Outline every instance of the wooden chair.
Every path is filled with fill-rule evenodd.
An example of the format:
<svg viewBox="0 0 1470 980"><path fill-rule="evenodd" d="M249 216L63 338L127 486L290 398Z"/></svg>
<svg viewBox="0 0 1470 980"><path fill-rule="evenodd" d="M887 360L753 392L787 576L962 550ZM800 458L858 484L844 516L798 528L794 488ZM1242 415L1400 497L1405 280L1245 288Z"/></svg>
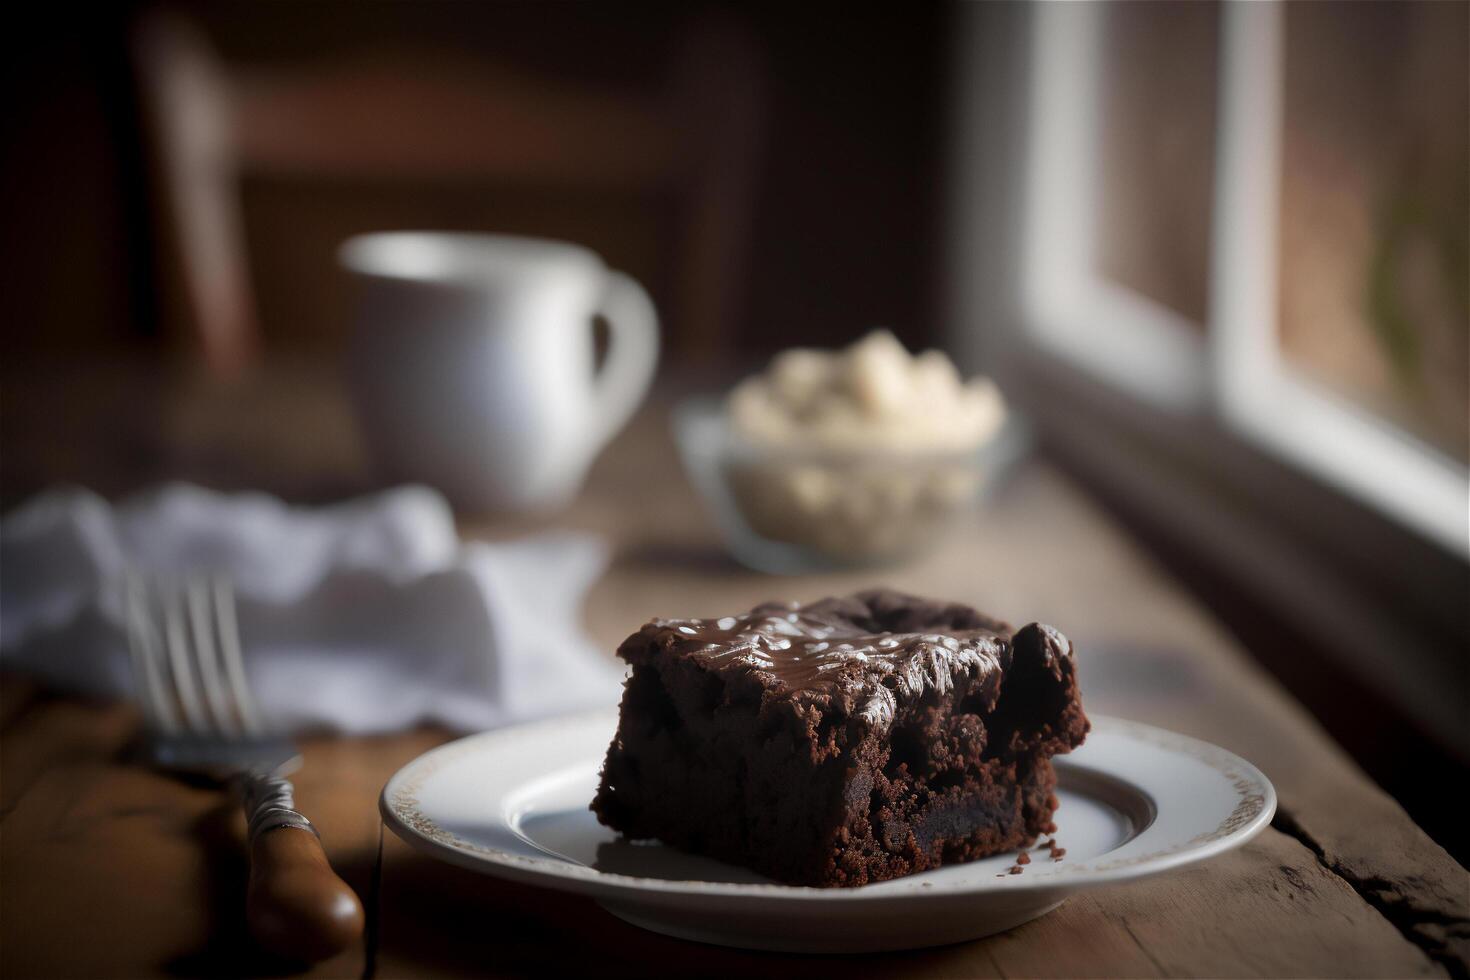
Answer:
<svg viewBox="0 0 1470 980"><path fill-rule="evenodd" d="M245 242L239 180L248 173L318 179L469 180L507 186L554 184L577 190L670 192L678 207L675 288L663 317L671 344L692 355L717 349L731 337L742 276L762 125L763 84L758 56L742 32L723 20L698 20L679 38L660 90L652 94L613 93L572 86L459 55L403 49L284 66L232 66L219 57L197 25L173 12L154 9L141 18L133 41L144 119L155 178L166 315L173 335L189 338L213 370L228 374L250 363L262 339Z"/></svg>

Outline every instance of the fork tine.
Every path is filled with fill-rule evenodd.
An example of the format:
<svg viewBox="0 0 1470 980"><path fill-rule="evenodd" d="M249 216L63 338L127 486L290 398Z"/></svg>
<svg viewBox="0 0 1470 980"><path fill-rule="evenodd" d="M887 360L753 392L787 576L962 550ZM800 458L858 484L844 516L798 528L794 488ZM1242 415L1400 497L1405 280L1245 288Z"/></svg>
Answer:
<svg viewBox="0 0 1470 980"><path fill-rule="evenodd" d="M231 696L222 682L218 646L215 641L216 628L213 617L207 576L191 576L185 585L184 595L197 666L204 693L204 698L218 732L228 737L239 735L239 724L232 709Z"/></svg>
<svg viewBox="0 0 1470 980"><path fill-rule="evenodd" d="M143 713L148 728L156 729L161 727L149 680L148 657L144 644L137 605L137 593L140 586L136 579L136 574L130 570L122 574L120 582L125 625L137 702Z"/></svg>
<svg viewBox="0 0 1470 980"><path fill-rule="evenodd" d="M230 581L222 576L215 579L211 590L214 603L219 646L236 709L244 732L251 736L261 734L262 728L244 670L233 591Z"/></svg>
<svg viewBox="0 0 1470 980"><path fill-rule="evenodd" d="M149 727L164 734L176 734L179 729L177 717L165 691L160 670L161 655L155 628L147 606L147 586L143 576L134 570L124 574L124 596L128 637L138 691L137 696Z"/></svg>
<svg viewBox="0 0 1470 980"><path fill-rule="evenodd" d="M191 661L196 658L191 654L182 609L182 590L177 582L170 582L160 590L168 655L175 692L189 727L194 733L205 734L210 730L208 720L205 716L196 686Z"/></svg>

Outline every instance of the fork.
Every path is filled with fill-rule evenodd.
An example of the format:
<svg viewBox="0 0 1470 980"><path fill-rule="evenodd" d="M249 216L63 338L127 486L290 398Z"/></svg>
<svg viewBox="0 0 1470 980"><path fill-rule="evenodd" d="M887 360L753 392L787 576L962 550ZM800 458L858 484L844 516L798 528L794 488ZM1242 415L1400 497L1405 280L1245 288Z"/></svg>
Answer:
<svg viewBox="0 0 1470 980"><path fill-rule="evenodd" d="M248 829L250 871L246 902L246 922L254 941L273 954L294 961L316 962L338 953L362 936L365 914L356 893L331 869L315 827L295 808L293 787L286 777L301 765L301 757L288 739L265 732L245 678L232 587L224 577L197 573L172 579L131 571L122 576L123 605L135 684L146 722L145 755L155 767L181 775L203 776L235 787L243 800Z"/></svg>

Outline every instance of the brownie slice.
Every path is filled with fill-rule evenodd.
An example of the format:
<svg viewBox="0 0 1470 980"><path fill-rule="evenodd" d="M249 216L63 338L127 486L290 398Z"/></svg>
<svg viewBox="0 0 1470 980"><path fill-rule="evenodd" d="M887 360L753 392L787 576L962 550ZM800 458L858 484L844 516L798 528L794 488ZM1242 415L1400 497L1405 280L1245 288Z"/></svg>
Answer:
<svg viewBox="0 0 1470 980"><path fill-rule="evenodd" d="M1034 623L1017 631L968 607L878 590L806 605L770 603L742 615L713 620L654 620L623 642L618 652L632 667L593 809L603 823L631 838L650 838L754 869L776 881L811 886L857 886L1027 846L1041 833L1054 831L1055 775L1049 759L1082 743L1089 726L1080 703L1070 643L1053 628Z"/></svg>

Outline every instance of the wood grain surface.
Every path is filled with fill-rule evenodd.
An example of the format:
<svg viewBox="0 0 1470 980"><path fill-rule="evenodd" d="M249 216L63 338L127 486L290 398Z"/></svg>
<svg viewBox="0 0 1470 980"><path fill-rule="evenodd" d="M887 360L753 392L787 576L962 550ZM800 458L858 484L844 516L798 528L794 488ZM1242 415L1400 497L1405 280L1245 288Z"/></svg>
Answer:
<svg viewBox="0 0 1470 980"><path fill-rule="evenodd" d="M581 500L565 515L465 525L467 535L503 538L555 525L599 532L613 545L612 566L588 597L586 629L606 651L650 616L723 614L772 597L804 599L878 583L969 602L1017 623L1037 619L1060 627L1076 644L1088 709L1156 724L1218 743L1252 760L1271 777L1282 799L1276 824L1244 849L1178 873L1074 897L1053 913L1001 935L945 948L862 957L862 972L873 976L1465 976L1470 973L1470 877L1345 756L1303 709L1070 482L1039 458L1020 466L976 519L951 537L940 552L888 573L774 579L747 572L729 562L679 470L660 407L646 412L601 459ZM17 677L0 678L0 972L4 977L282 975L291 967L262 959L245 940L243 824L235 806L214 788L171 780L134 765L128 755L138 718L129 708L53 697ZM364 944L301 975L402 977L677 974L803 976L849 973L857 960L736 951L670 939L627 926L590 901L497 881L421 857L380 828L375 798L389 774L449 734L422 730L381 739L308 739L296 783L298 804L320 828L331 862L364 900L370 920ZM353 485L358 476L293 471L272 481L250 473L255 486ZM298 447L277 452L298 467L310 454ZM356 464L339 439L330 459ZM309 428L295 438L338 438Z"/></svg>

